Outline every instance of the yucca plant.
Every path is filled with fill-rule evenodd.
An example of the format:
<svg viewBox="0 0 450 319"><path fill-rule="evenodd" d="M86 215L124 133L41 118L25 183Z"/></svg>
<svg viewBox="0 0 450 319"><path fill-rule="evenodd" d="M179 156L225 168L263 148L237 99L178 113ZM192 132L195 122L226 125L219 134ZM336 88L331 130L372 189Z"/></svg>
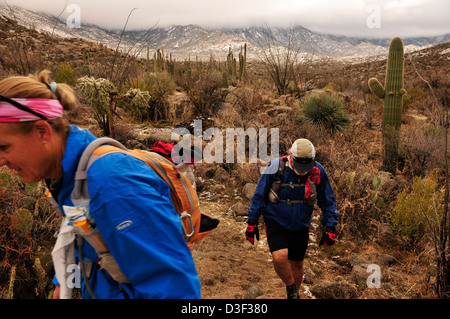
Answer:
<svg viewBox="0 0 450 319"><path fill-rule="evenodd" d="M322 128L334 134L335 132L345 130L348 126L350 122L350 117L345 112L342 107L342 100L335 94L322 93L320 94L312 94L305 97L301 101L299 114L300 120L305 121L305 122Z"/></svg>

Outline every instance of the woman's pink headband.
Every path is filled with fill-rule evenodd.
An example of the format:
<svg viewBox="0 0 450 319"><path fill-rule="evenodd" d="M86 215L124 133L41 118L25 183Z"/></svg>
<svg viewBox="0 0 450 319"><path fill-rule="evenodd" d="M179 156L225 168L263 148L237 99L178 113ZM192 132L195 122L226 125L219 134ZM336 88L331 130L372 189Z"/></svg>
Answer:
<svg viewBox="0 0 450 319"><path fill-rule="evenodd" d="M63 107L59 101L54 99L32 98L7 98L0 95L0 122L7 123L16 122L35 121L40 119L51 120L62 117L63 113Z"/></svg>

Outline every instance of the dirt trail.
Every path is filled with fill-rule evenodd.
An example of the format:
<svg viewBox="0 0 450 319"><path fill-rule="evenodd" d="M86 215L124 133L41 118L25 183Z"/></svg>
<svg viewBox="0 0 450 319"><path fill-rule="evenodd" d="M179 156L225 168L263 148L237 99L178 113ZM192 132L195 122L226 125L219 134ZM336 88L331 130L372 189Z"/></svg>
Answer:
<svg viewBox="0 0 450 319"><path fill-rule="evenodd" d="M232 205L231 201L218 199L210 202L205 201L201 202L201 209L216 218L220 218L220 224L214 231L194 247L193 255L198 271L202 286L202 297L206 299L240 299L245 298L286 299L285 287L274 271L270 252L268 248L264 231L260 228L260 241L253 246L245 239L244 230L246 223L236 221L228 212L228 208ZM308 298L307 293L303 292L302 298Z"/></svg>

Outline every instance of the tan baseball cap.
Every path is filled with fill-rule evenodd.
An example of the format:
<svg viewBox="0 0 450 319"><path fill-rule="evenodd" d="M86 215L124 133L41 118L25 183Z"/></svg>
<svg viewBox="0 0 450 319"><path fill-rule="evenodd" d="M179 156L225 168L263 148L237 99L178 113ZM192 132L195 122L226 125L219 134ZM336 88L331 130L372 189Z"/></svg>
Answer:
<svg viewBox="0 0 450 319"><path fill-rule="evenodd" d="M315 150L314 146L308 139L300 138L295 141L292 146L290 150L290 155L292 156L294 168L298 171L310 171L314 167L315 159Z"/></svg>

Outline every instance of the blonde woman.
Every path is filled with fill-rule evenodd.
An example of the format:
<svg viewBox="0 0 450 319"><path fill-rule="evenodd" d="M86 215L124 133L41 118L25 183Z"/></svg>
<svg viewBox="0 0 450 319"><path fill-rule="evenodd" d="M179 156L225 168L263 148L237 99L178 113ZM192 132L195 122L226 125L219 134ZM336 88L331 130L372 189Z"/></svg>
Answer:
<svg viewBox="0 0 450 319"><path fill-rule="evenodd" d="M106 271L95 265L100 259L94 248L86 240L81 247L85 257L91 264L88 278L82 278L82 298L200 298L200 284L191 253L180 230L181 222L171 203L169 187L143 162L126 154L113 153L102 157L95 161L89 169L87 178L90 198L89 212L127 281L119 283ZM71 198L77 165L83 151L89 143L97 138L89 132L68 124L63 117L64 110L73 109L77 103L73 90L67 85L49 81L49 71L43 71L37 76L20 76L6 78L0 82L0 166L5 165L14 171L26 183L45 180L52 185L52 194L57 200L61 211L74 206ZM58 278L55 297L61 292L61 298L70 298L64 280L70 273Z"/></svg>

